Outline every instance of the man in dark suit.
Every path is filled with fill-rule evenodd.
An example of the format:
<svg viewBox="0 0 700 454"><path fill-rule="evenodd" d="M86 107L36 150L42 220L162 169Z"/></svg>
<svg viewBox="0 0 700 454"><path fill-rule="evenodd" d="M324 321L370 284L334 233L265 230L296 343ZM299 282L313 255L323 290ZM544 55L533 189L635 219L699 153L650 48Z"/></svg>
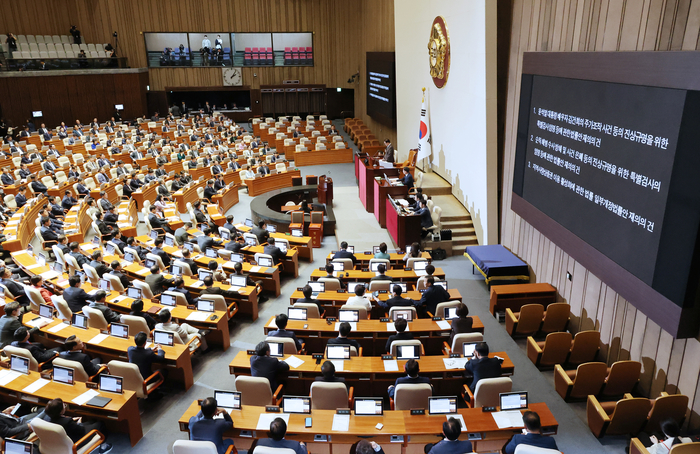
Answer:
<svg viewBox="0 0 700 454"><path fill-rule="evenodd" d="M280 263L286 256L286 254L282 252L280 248L275 245L275 240L273 237L269 237L267 241L267 245L264 246L264 253L270 255L273 259L273 263L276 265Z"/></svg>
<svg viewBox="0 0 700 454"><path fill-rule="evenodd" d="M495 358L489 358L489 348L486 342L479 342L475 348L474 357L465 364L465 376L473 376L472 382L469 387L473 393L477 384L480 379L500 377L502 373L501 366L504 359L493 357Z"/></svg>
<svg viewBox="0 0 700 454"><path fill-rule="evenodd" d="M102 259L102 253L99 249L92 252L92 260L90 264L96 271L99 277L102 278L104 274L105 274L111 271L110 267L108 267Z"/></svg>
<svg viewBox="0 0 700 454"><path fill-rule="evenodd" d="M102 241L107 241L111 240L112 236L113 227L108 226L103 220L103 216L101 212L98 211L94 213L95 219L95 223L98 228L100 233L102 237Z"/></svg>
<svg viewBox="0 0 700 454"><path fill-rule="evenodd" d="M419 363L414 359L410 359L405 363L404 368L408 376L397 378L394 385L391 385L388 389L388 393L389 397L393 398L394 396L396 386L400 384L418 384L425 383L430 384L430 379L427 377L419 377Z"/></svg>
<svg viewBox="0 0 700 454"><path fill-rule="evenodd" d="M127 353L129 362L137 365L141 374L144 379L148 377L152 374L152 363L165 363L165 352L157 344L152 348L144 348L147 341L147 333L143 332L139 332L134 338L135 346L128 347Z"/></svg>
<svg viewBox="0 0 700 454"><path fill-rule="evenodd" d="M42 123L39 129L39 134L43 137L44 141L50 141L52 137L52 135L49 129L47 129L45 124L43 123Z"/></svg>
<svg viewBox="0 0 700 454"><path fill-rule="evenodd" d="M59 425L64 428L67 436L75 443L83 437L90 431L95 429L104 431L103 424L99 422L88 424L83 423L78 420L65 416L66 407L61 398L57 398L48 402L44 410L37 417L49 422ZM99 448L99 452L107 452L111 449L111 445L105 443Z"/></svg>
<svg viewBox="0 0 700 454"><path fill-rule="evenodd" d="M403 176L401 179L402 184L407 187L409 191L413 188L414 184L414 179L412 175L411 176L410 171L408 167L404 167L403 170Z"/></svg>
<svg viewBox="0 0 700 454"><path fill-rule="evenodd" d="M52 174L56 171L57 167L52 161L48 160L42 164L43 169L45 170L47 174L51 175Z"/></svg>
<svg viewBox="0 0 700 454"><path fill-rule="evenodd" d="M12 414L13 410L15 409L15 405L13 405L2 411L2 415L0 417L0 437L5 438L11 437L20 440L26 440L32 432L31 428L29 427L28 423L38 415L38 413L29 413L23 416L19 417Z"/></svg>
<svg viewBox="0 0 700 454"><path fill-rule="evenodd" d="M41 193L45 195L46 196L48 189L43 183L36 179L36 175L32 174L30 177L30 184L35 194L37 193Z"/></svg>
<svg viewBox="0 0 700 454"><path fill-rule="evenodd" d="M168 233L173 234L174 232L170 226L169 227L168 221L157 216L156 211L156 205L150 205L148 219L153 229L162 229Z"/></svg>
<svg viewBox="0 0 700 454"><path fill-rule="evenodd" d="M321 370L322 376L315 378L315 381L334 382L340 382L345 383L345 379L341 377L337 377L335 374L336 370L334 365L331 361L327 360L322 364Z"/></svg>
<svg viewBox="0 0 700 454"><path fill-rule="evenodd" d="M270 174L270 170L266 163L264 163L258 167L258 173L263 176L268 175Z"/></svg>
<svg viewBox="0 0 700 454"><path fill-rule="evenodd" d="M218 174L223 172L223 169L221 165L217 163L218 164L213 165L211 171L213 175L218 175Z"/></svg>
<svg viewBox="0 0 700 454"><path fill-rule="evenodd" d="M385 147L384 156L384 160L390 163L395 163L394 149L392 144L391 143L390 139L386 138L384 142L386 149Z"/></svg>
<svg viewBox="0 0 700 454"><path fill-rule="evenodd" d="M417 306L424 308L422 309L435 315L437 304L444 302L449 301L450 297L449 293L441 285L434 285L436 279L432 276L428 276L426 280L426 287L425 291L422 295L421 299L417 302Z"/></svg>
<svg viewBox="0 0 700 454"><path fill-rule="evenodd" d="M120 322L120 315L114 312L108 307L106 305L106 292L102 290L98 290L94 295L94 301L89 304L89 307L95 309L99 310L103 315L105 319L108 323L116 323Z"/></svg>
<svg viewBox="0 0 700 454"><path fill-rule="evenodd" d="M104 222L108 227L112 228L112 233L114 236L112 239L113 242L116 236L119 231L118 226L118 215L116 212L116 208L113 206L106 210L103 218ZM120 246L120 250L122 249Z"/></svg>
<svg viewBox="0 0 700 454"><path fill-rule="evenodd" d="M375 280L384 281L393 281L393 279L389 276L385 274L386 272L386 266L384 263L380 263L377 267L377 271L379 274L373 277L372 277L370 281L377 281Z"/></svg>
<svg viewBox="0 0 700 454"><path fill-rule="evenodd" d="M189 421L190 439L198 441L211 441L216 447L218 454L224 454L229 447L233 445L233 440L229 438L223 439L224 433L233 428L233 422L229 413L225 410L221 408L217 408L217 402L212 396L203 400L201 404L201 411L196 415L191 417ZM213 419L220 414L223 418L221 419Z"/></svg>
<svg viewBox="0 0 700 454"><path fill-rule="evenodd" d="M135 250L141 260L145 260L146 256L148 252L146 249L137 244L134 238L133 237L129 237L126 241L127 247L128 247Z"/></svg>
<svg viewBox="0 0 700 454"><path fill-rule="evenodd" d="M459 436L461 435L461 423L457 418L450 417L447 421L443 423L443 432L444 438L439 442L434 444L430 443L424 447L424 452L427 454L460 454L473 452L471 442L466 440L459 440Z"/></svg>
<svg viewBox="0 0 700 454"><path fill-rule="evenodd" d="M107 211L109 208L113 207L113 204L108 200L107 193L104 191L100 191L100 195L101 197L99 200L100 206L102 207L103 211Z"/></svg>
<svg viewBox="0 0 700 454"><path fill-rule="evenodd" d="M214 184L214 180L209 179L211 180L208 180L205 189L204 187L203 198L210 202L212 202L212 197L217 194L217 192L214 188L213 186Z"/></svg>
<svg viewBox="0 0 700 454"><path fill-rule="evenodd" d="M79 242L71 242L69 245L70 251L69 255L71 255L76 260L78 264L81 269L84 264L88 263L88 259L80 252L79 247Z"/></svg>
<svg viewBox="0 0 700 454"><path fill-rule="evenodd" d="M197 275L198 274L198 270L199 268L197 264L191 257L191 253L188 248L183 248L182 251L183 259L179 260L181 261L188 265L189 265L191 271L193 275Z"/></svg>
<svg viewBox="0 0 700 454"><path fill-rule="evenodd" d="M57 241L58 237L56 233L51 229L51 219L48 217L42 217L41 220L41 224L40 231L42 238L45 242L48 241Z"/></svg>
<svg viewBox="0 0 700 454"><path fill-rule="evenodd" d="M421 221L421 227L423 230L422 237L426 237L429 228L433 226L433 221L425 200L420 200L420 209L413 214L420 215Z"/></svg>
<svg viewBox="0 0 700 454"><path fill-rule="evenodd" d="M90 376L96 375L104 364L100 364L102 360L98 357L92 358L87 354L83 352L85 348L84 344L80 338L74 335L70 335L66 340L63 347L65 350L59 353L59 357L67 360L79 362L83 367L86 373Z"/></svg>
<svg viewBox="0 0 700 454"><path fill-rule="evenodd" d="M26 306L30 304L29 298L25 294L23 285L15 281L12 277L12 271L9 267L0 268L0 283L4 285L7 289L14 297L17 302L23 306Z"/></svg>
<svg viewBox="0 0 700 454"><path fill-rule="evenodd" d="M27 199L25 195L26 187L22 185L18 188L18 192L15 196L15 201L18 208L22 208L27 202Z"/></svg>
<svg viewBox="0 0 700 454"><path fill-rule="evenodd" d="M234 216L232 215L228 215L224 224L223 227L224 228L229 230L232 236L236 235L237 230L234 224L233 225Z"/></svg>
<svg viewBox="0 0 700 454"><path fill-rule="evenodd" d="M175 292L183 294L185 297L188 305L196 305L196 300L192 296L192 294L185 288L184 281L181 277L176 277L174 281L172 286L167 290L170 292Z"/></svg>
<svg viewBox="0 0 700 454"><path fill-rule="evenodd" d="M80 277L74 275L69 278L69 287L65 289L62 295L72 312L81 312L83 307L87 305L92 298L80 287L81 282Z"/></svg>
<svg viewBox="0 0 700 454"><path fill-rule="evenodd" d="M392 290L393 294L393 297L385 301L379 301L378 304L382 307L387 309L391 309L393 307L415 307L416 303L411 299L401 297L402 292L402 288L398 285L394 285Z"/></svg>
<svg viewBox="0 0 700 454"><path fill-rule="evenodd" d="M294 303L309 303L318 305L319 315L323 315L324 311L323 307L321 303L318 299L312 299L313 289L307 283L302 289L302 293L305 298L299 299Z"/></svg>
<svg viewBox="0 0 700 454"><path fill-rule="evenodd" d="M473 320L469 315L469 310L466 304L462 304L457 308L456 313L457 317L451 319L451 329L449 343L451 345L455 335L462 333L468 333L472 332Z"/></svg>
<svg viewBox="0 0 700 454"><path fill-rule="evenodd" d="M336 259L347 258L351 259L353 263L353 266L356 265L356 259L354 253L348 252L347 250L348 246L347 242L344 241L340 243L340 250L335 253L332 259Z"/></svg>
<svg viewBox="0 0 700 454"><path fill-rule="evenodd" d="M240 164L238 164L236 160L231 160L228 165L228 168L235 171L241 168Z"/></svg>
<svg viewBox="0 0 700 454"><path fill-rule="evenodd" d="M157 295L161 294L164 290L172 285L174 279L166 279L160 272L159 266L156 264L150 268L151 275L146 276L145 281L149 286L153 294Z"/></svg>
<svg viewBox="0 0 700 454"><path fill-rule="evenodd" d="M352 328L349 322L341 322L339 328L339 333L338 337L328 340L327 345L349 345L356 348L359 356L360 349L360 345L356 340L346 338L350 333Z"/></svg>
<svg viewBox="0 0 700 454"><path fill-rule="evenodd" d="M76 203L77 205L77 198L76 200L73 196L72 198L72 193L70 190L66 190L64 194L64 196L61 202L61 205L64 210L69 211Z"/></svg>
<svg viewBox="0 0 700 454"><path fill-rule="evenodd" d="M387 341L385 348L386 352L389 353L391 352L391 346L392 342L396 341L407 340L412 340L414 336L410 333L406 333L405 331L407 327L407 321L404 319L398 319L394 324L396 330L396 334L390 336Z"/></svg>
<svg viewBox="0 0 700 454"><path fill-rule="evenodd" d="M275 319L275 323L278 329L268 333L267 337L277 337L290 338L294 340L297 350L300 350L302 347L302 342L298 339L293 331L285 330L288 322L288 318L286 314L278 314Z"/></svg>
<svg viewBox="0 0 700 454"><path fill-rule="evenodd" d="M14 340L10 345L14 347L25 349L29 351L37 362L40 363L48 362L48 364L44 365L44 368L51 368L50 360L51 362L57 355L56 349L47 349L42 345L38 343L34 343L30 342L30 332L26 327L22 326L14 332Z"/></svg>
<svg viewBox="0 0 700 454"><path fill-rule="evenodd" d="M205 227L203 230L203 235L196 237L196 241L201 251L205 253L207 248L212 248L216 245L221 245L221 240L211 237L211 231L209 227Z"/></svg>
<svg viewBox="0 0 700 454"><path fill-rule="evenodd" d="M158 236L154 241L154 246L151 252L152 253L160 257L165 267L169 267L171 263L171 259L169 255L162 248L164 241L163 237Z"/></svg>
<svg viewBox="0 0 700 454"><path fill-rule="evenodd" d="M22 327L22 313L20 304L14 301L10 301L3 307L5 314L0 319L0 348L3 348L14 341L14 334L16 330Z"/></svg>
<svg viewBox="0 0 700 454"><path fill-rule="evenodd" d="M523 430L523 434L515 434L504 448L504 452L507 454L514 454L517 445L524 444L548 449L559 450L554 439L548 436L541 435L541 423L538 413L531 411L526 411L523 415L523 422L525 426Z"/></svg>
<svg viewBox="0 0 700 454"><path fill-rule="evenodd" d="M263 438L258 440L258 446L280 449L290 450L296 454L308 454L308 453L305 443L294 440L288 440L284 438L287 430L287 424L283 418L277 417L270 424L270 438Z"/></svg>
<svg viewBox="0 0 700 454"><path fill-rule="evenodd" d="M266 223L263 219L258 222L258 225L253 227L250 232L256 236L260 245L264 245L267 241L270 235L266 228Z"/></svg>
<svg viewBox="0 0 700 454"><path fill-rule="evenodd" d="M203 281L205 288L200 293L201 296L209 294L220 295L229 298L235 298L239 296L238 292L231 290L225 290L222 288L214 285L214 279L210 276L206 276Z"/></svg>
<svg viewBox="0 0 700 454"><path fill-rule="evenodd" d="M277 359L270 356L270 348L267 342L263 341L258 343L255 349L255 355L251 356L250 360L251 370L251 375L255 377L264 377L269 380L272 392L276 391L278 379L286 377L289 370L289 365L285 362Z"/></svg>
<svg viewBox="0 0 700 454"><path fill-rule="evenodd" d="M14 184L14 177L9 173L9 169L7 168L3 168L2 173L1 177L0 175L0 181L1 179L3 185L10 185Z"/></svg>

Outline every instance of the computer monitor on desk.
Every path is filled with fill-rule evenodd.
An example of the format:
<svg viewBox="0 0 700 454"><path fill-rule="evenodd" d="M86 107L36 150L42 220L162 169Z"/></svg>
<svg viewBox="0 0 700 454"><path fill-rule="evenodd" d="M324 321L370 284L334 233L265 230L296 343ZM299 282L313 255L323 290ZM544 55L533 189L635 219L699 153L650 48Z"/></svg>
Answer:
<svg viewBox="0 0 700 454"><path fill-rule="evenodd" d="M522 410L528 408L528 393L523 391L521 392L499 393L500 411L517 410Z"/></svg>
<svg viewBox="0 0 700 454"><path fill-rule="evenodd" d="M379 416L383 415L383 398L356 397L354 403L354 411L356 416L361 416L365 415L370 416Z"/></svg>

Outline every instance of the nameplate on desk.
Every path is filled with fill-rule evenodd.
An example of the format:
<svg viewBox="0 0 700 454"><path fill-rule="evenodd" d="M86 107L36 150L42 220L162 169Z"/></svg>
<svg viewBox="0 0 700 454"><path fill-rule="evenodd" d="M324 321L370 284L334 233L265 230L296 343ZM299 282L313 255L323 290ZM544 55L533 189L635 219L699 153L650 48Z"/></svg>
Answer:
<svg viewBox="0 0 700 454"><path fill-rule="evenodd" d="M265 409L266 412L274 412L279 413L280 411L280 407L278 406L266 406Z"/></svg>
<svg viewBox="0 0 700 454"><path fill-rule="evenodd" d="M297 291L303 291L303 287L297 287Z"/></svg>
<svg viewBox="0 0 700 454"><path fill-rule="evenodd" d="M552 426L547 426L549 427L542 427L541 430L541 434L544 435L555 435L557 434L557 430L556 427Z"/></svg>
<svg viewBox="0 0 700 454"><path fill-rule="evenodd" d="M328 322L334 322L338 319L335 317L327 317L326 320Z"/></svg>
<svg viewBox="0 0 700 454"><path fill-rule="evenodd" d="M460 354L458 353L450 353L450 358L459 358L460 356Z"/></svg>
<svg viewBox="0 0 700 454"><path fill-rule="evenodd" d="M468 433L468 440L472 440L476 441L484 439L482 433L477 432L475 433L470 433L472 432Z"/></svg>
<svg viewBox="0 0 700 454"><path fill-rule="evenodd" d="M340 415L349 415L351 414L351 410L348 408L337 408L337 409L336 413Z"/></svg>
<svg viewBox="0 0 700 454"><path fill-rule="evenodd" d="M391 443L403 443L404 439L404 436L402 435L391 435L390 440Z"/></svg>
<svg viewBox="0 0 700 454"><path fill-rule="evenodd" d="M319 271L325 271L325 267L319 267Z"/></svg>
<svg viewBox="0 0 700 454"><path fill-rule="evenodd" d="M386 294L389 292L386 290L378 290L378 294Z"/></svg>
<svg viewBox="0 0 700 454"><path fill-rule="evenodd" d="M339 293L345 293L348 291L345 289L337 289L336 292Z"/></svg>
<svg viewBox="0 0 700 454"><path fill-rule="evenodd" d="M252 431L248 430L241 430L240 433L240 437L252 438L253 434Z"/></svg>
<svg viewBox="0 0 700 454"><path fill-rule="evenodd" d="M325 354L312 354L312 358L315 359L323 359L324 355Z"/></svg>
<svg viewBox="0 0 700 454"><path fill-rule="evenodd" d="M497 409L497 407L493 406L483 406L482 408L482 412L495 412Z"/></svg>
<svg viewBox="0 0 700 454"><path fill-rule="evenodd" d="M383 355L381 356L382 360L392 360L393 358L393 356L389 354L385 355Z"/></svg>
<svg viewBox="0 0 700 454"><path fill-rule="evenodd" d="M435 316L431 319L434 321L441 321L442 319L442 318L438 316Z"/></svg>
<svg viewBox="0 0 700 454"><path fill-rule="evenodd" d="M372 255L372 251L364 251L364 255Z"/></svg>
<svg viewBox="0 0 700 454"><path fill-rule="evenodd" d="M380 320L379 318L380 322L389 322L390 319L388 318L380 318Z"/></svg>
<svg viewBox="0 0 700 454"><path fill-rule="evenodd" d="M250 355L255 355L256 353L256 351L254 350L247 350L247 354Z"/></svg>
<svg viewBox="0 0 700 454"><path fill-rule="evenodd" d="M419 409L410 409L410 414L413 415L425 415L425 409L421 409L423 408Z"/></svg>
<svg viewBox="0 0 700 454"><path fill-rule="evenodd" d="M196 306L192 305L188 305L187 308L189 310L196 310Z"/></svg>
<svg viewBox="0 0 700 454"><path fill-rule="evenodd" d="M85 383L87 389L98 389L98 383L88 382Z"/></svg>
<svg viewBox="0 0 700 454"><path fill-rule="evenodd" d="M329 441L329 436L320 434L315 434L314 437L314 441L317 442L325 442Z"/></svg>
<svg viewBox="0 0 700 454"><path fill-rule="evenodd" d="M411 267L406 267L405 266L404 271L411 271L414 269Z"/></svg>
<svg viewBox="0 0 700 454"><path fill-rule="evenodd" d="M364 268L363 267L362 272L367 272L370 270L368 268Z"/></svg>

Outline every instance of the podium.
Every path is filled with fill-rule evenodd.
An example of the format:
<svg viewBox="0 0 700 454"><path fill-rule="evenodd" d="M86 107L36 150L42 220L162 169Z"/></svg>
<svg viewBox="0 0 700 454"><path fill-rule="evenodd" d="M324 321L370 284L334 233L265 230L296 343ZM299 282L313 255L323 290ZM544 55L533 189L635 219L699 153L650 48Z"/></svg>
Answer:
<svg viewBox="0 0 700 454"><path fill-rule="evenodd" d="M333 181L331 178L327 178L323 175L319 177L317 189L319 203L327 204L332 206L333 200Z"/></svg>

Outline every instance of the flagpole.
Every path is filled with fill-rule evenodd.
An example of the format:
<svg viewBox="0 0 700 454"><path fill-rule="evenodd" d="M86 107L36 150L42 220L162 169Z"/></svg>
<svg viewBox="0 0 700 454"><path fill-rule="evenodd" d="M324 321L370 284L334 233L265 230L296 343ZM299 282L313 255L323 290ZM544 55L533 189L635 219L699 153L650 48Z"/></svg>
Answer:
<svg viewBox="0 0 700 454"><path fill-rule="evenodd" d="M423 104L425 101L425 95L426 87L422 87L422 99L421 103ZM426 173L425 166L423 163L423 165L422 169L424 173L425 171ZM423 157L420 161L424 163L424 158ZM416 163L416 166L418 166L418 163Z"/></svg>

